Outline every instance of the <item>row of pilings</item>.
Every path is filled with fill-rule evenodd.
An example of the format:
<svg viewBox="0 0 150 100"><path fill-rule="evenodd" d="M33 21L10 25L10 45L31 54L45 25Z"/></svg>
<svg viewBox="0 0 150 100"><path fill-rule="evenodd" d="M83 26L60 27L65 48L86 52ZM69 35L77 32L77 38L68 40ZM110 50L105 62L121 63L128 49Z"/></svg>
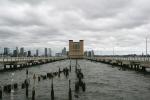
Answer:
<svg viewBox="0 0 150 100"><path fill-rule="evenodd" d="M45 75L41 74L42 75L38 74L35 74L31 72L30 71L30 75L31 73L33 74L33 78L31 79L29 79L29 72L27 68L26 73L26 77L24 81L19 83L8 84L3 86L0 86L0 100L4 99L3 98L3 93L11 93L12 89L14 91L18 91L16 90L21 89L25 90L25 94L28 99L29 97L29 95L31 96L31 100L36 100L36 93L35 82L37 81L38 83L48 79L52 80L51 81L51 88L50 97L51 99L49 100L55 100L55 93L54 88L55 84L53 82L54 78L57 77L59 78L63 73L66 78L69 78L69 72L70 73L72 69L72 67L70 63L69 68L66 67L61 70L59 67L58 71L54 72L47 72ZM76 70L75 71L77 78L77 82L75 83L75 89L76 91L75 92L79 93L79 88L82 88L83 92L85 92L86 88L85 82L83 80L84 76L82 72L80 71L82 70L75 67ZM69 79L68 92L68 100L72 100L72 93L71 84L71 80ZM33 80L34 84L31 84L30 81ZM76 83L77 83L78 83L77 85ZM78 87L76 86L78 85ZM78 90L76 89L78 88ZM28 93L30 93L32 94L30 94ZM30 91L31 89L31 92Z"/></svg>
<svg viewBox="0 0 150 100"><path fill-rule="evenodd" d="M26 71L26 80L25 78L24 82L18 83L9 84L2 86L0 86L0 100L3 99L3 93L7 93L7 94L12 92L12 90L17 91L19 89L23 89L25 90L25 94L28 99L29 95L29 88L31 88L30 80L28 75L29 73L27 69ZM39 75L41 74L35 75L34 73L33 78L34 84L36 79L37 79L38 83L48 79L51 79L52 80L51 87L51 94L50 92L51 96L51 100L54 100L54 95L53 78L57 77L55 76L60 77L60 76L63 72L67 79L69 74L65 74L65 73L69 73L69 69L66 67L67 68L63 68L61 71L59 67L59 70L55 72L51 72L47 73L44 75ZM35 96L36 92L35 87L33 84L31 95L32 95L32 100L35 100Z"/></svg>
<svg viewBox="0 0 150 100"><path fill-rule="evenodd" d="M41 65L54 62L64 60L66 59L50 59L48 60L42 61L42 60L37 62L37 60L35 63L35 61L21 62L23 63L14 62L8 63L4 63L4 68L0 70L1 72L6 71L16 70L24 68L33 67L34 66Z"/></svg>
<svg viewBox="0 0 150 100"><path fill-rule="evenodd" d="M95 59L86 59L91 61L94 62L98 62L106 64L112 65L112 67L118 66L119 68L119 70L128 70L126 69L131 70L142 72L146 72L146 67L140 65L140 63L135 63L133 62L129 64L123 64L123 62L121 61L112 63L110 59L110 61L101 60Z"/></svg>
<svg viewBox="0 0 150 100"><path fill-rule="evenodd" d="M75 83L75 92L78 93L79 93L80 89L81 88L84 93L86 90L86 85L83 79L84 79L84 75L81 68L80 67L79 63L78 65L78 61L76 58L76 62L75 71L77 79Z"/></svg>

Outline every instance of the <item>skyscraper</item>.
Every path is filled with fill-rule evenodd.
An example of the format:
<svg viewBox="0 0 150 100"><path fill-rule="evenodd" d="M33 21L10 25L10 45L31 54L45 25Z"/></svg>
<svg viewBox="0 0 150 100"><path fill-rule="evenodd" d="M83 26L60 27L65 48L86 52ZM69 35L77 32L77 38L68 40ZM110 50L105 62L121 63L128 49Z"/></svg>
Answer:
<svg viewBox="0 0 150 100"><path fill-rule="evenodd" d="M48 55L47 52L47 48L45 48L45 57L49 56Z"/></svg>
<svg viewBox="0 0 150 100"><path fill-rule="evenodd" d="M65 46L62 50L62 55L64 55L62 56L67 55L66 47Z"/></svg>
<svg viewBox="0 0 150 100"><path fill-rule="evenodd" d="M39 55L39 51L40 50L36 49L36 57L40 56Z"/></svg>
<svg viewBox="0 0 150 100"><path fill-rule="evenodd" d="M27 57L27 52L24 52L24 57Z"/></svg>
<svg viewBox="0 0 150 100"><path fill-rule="evenodd" d="M20 48L20 56L24 56L24 48L22 48L24 47Z"/></svg>
<svg viewBox="0 0 150 100"><path fill-rule="evenodd" d="M53 56L52 55L52 51L50 47L49 49L49 57Z"/></svg>
<svg viewBox="0 0 150 100"><path fill-rule="evenodd" d="M91 53L91 57L94 57L94 51L92 49Z"/></svg>
<svg viewBox="0 0 150 100"><path fill-rule="evenodd" d="M30 57L31 57L31 51L28 51L28 52L27 56Z"/></svg>
<svg viewBox="0 0 150 100"><path fill-rule="evenodd" d="M13 57L17 57L17 51L15 50L13 50Z"/></svg>
<svg viewBox="0 0 150 100"><path fill-rule="evenodd" d="M4 50L4 54L6 57L9 53L9 48L5 47Z"/></svg>
<svg viewBox="0 0 150 100"><path fill-rule="evenodd" d="M18 57L19 51L18 47L16 47L16 57Z"/></svg>

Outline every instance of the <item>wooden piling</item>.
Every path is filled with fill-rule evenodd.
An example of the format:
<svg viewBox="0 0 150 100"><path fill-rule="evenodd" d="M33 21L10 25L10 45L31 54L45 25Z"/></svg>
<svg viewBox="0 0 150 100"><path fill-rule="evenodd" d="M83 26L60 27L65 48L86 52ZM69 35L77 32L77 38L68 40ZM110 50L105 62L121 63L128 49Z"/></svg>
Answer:
<svg viewBox="0 0 150 100"><path fill-rule="evenodd" d="M58 75L60 78L60 69L59 67Z"/></svg>
<svg viewBox="0 0 150 100"><path fill-rule="evenodd" d="M18 89L18 84L16 82L14 85L14 89Z"/></svg>
<svg viewBox="0 0 150 100"><path fill-rule="evenodd" d="M77 72L77 63L78 63L76 58L76 61L75 72Z"/></svg>
<svg viewBox="0 0 150 100"><path fill-rule="evenodd" d="M82 87L83 92L85 92L86 88L86 84L84 83L83 82Z"/></svg>
<svg viewBox="0 0 150 100"><path fill-rule="evenodd" d="M72 100L72 93L71 89L70 84L71 83L69 79L69 100Z"/></svg>
<svg viewBox="0 0 150 100"><path fill-rule="evenodd" d="M29 85L27 81L27 79L25 84L26 90L26 97L28 97L28 89Z"/></svg>
<svg viewBox="0 0 150 100"><path fill-rule="evenodd" d="M145 72L146 70L146 68L142 66L142 71Z"/></svg>
<svg viewBox="0 0 150 100"><path fill-rule="evenodd" d="M71 73L71 58L70 60L70 66L69 67Z"/></svg>
<svg viewBox="0 0 150 100"><path fill-rule="evenodd" d="M29 86L28 75L28 69L26 69L26 78L25 82L26 92L26 97L28 97L28 90Z"/></svg>
<svg viewBox="0 0 150 100"><path fill-rule="evenodd" d="M35 100L35 88L33 86L32 95L32 100Z"/></svg>
<svg viewBox="0 0 150 100"><path fill-rule="evenodd" d="M6 65L4 63L4 69L6 69Z"/></svg>
<svg viewBox="0 0 150 100"><path fill-rule="evenodd" d="M10 63L10 69L12 69L12 65Z"/></svg>
<svg viewBox="0 0 150 100"><path fill-rule="evenodd" d="M53 83L53 79L52 77L51 89L51 100L54 100L54 94Z"/></svg>
<svg viewBox="0 0 150 100"><path fill-rule="evenodd" d="M0 99L2 99L2 94L3 96L2 89L2 88L0 88Z"/></svg>
<svg viewBox="0 0 150 100"><path fill-rule="evenodd" d="M140 68L140 65L137 65L137 69L139 72Z"/></svg>
<svg viewBox="0 0 150 100"><path fill-rule="evenodd" d="M25 83L22 83L21 86L22 89L26 88L25 87Z"/></svg>
<svg viewBox="0 0 150 100"><path fill-rule="evenodd" d="M75 85L75 92L78 92L79 90L79 82L76 82Z"/></svg>
<svg viewBox="0 0 150 100"><path fill-rule="evenodd" d="M7 84L9 85L5 85L4 88L4 92L10 93L11 91L11 84Z"/></svg>
<svg viewBox="0 0 150 100"><path fill-rule="evenodd" d="M28 75L28 69L26 69L26 75Z"/></svg>
<svg viewBox="0 0 150 100"><path fill-rule="evenodd" d="M40 82L40 76L38 76L38 82Z"/></svg>

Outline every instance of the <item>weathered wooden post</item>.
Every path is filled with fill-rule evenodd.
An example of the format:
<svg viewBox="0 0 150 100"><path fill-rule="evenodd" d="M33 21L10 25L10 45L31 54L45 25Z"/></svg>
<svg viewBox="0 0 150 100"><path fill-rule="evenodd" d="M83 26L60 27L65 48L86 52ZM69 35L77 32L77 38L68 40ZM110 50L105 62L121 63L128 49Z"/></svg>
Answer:
<svg viewBox="0 0 150 100"><path fill-rule="evenodd" d="M28 78L28 69L26 69L26 78Z"/></svg>
<svg viewBox="0 0 150 100"><path fill-rule="evenodd" d="M70 79L69 81L69 100L72 100L72 93L70 85Z"/></svg>
<svg viewBox="0 0 150 100"><path fill-rule="evenodd" d="M28 90L29 84L27 80L25 80L25 84L26 90L26 97L28 97Z"/></svg>
<svg viewBox="0 0 150 100"><path fill-rule="evenodd" d="M86 85L83 81L82 88L82 89L84 93L86 89Z"/></svg>
<svg viewBox="0 0 150 100"><path fill-rule="evenodd" d="M146 68L142 66L142 71L145 72L146 72Z"/></svg>
<svg viewBox="0 0 150 100"><path fill-rule="evenodd" d="M33 86L35 87L35 81L36 77L34 73L33 78L34 82Z"/></svg>
<svg viewBox="0 0 150 100"><path fill-rule="evenodd" d="M52 77L51 89L51 100L54 100L54 94L53 83L53 79Z"/></svg>
<svg viewBox="0 0 150 100"><path fill-rule="evenodd" d="M12 69L12 65L10 63L10 69Z"/></svg>
<svg viewBox="0 0 150 100"><path fill-rule="evenodd" d="M75 92L78 92L79 90L79 82L76 82L75 85Z"/></svg>
<svg viewBox="0 0 150 100"><path fill-rule="evenodd" d="M2 87L0 87L0 99L2 99L2 95L3 95L2 91Z"/></svg>
<svg viewBox="0 0 150 100"><path fill-rule="evenodd" d="M60 69L59 67L58 75L60 78Z"/></svg>
<svg viewBox="0 0 150 100"><path fill-rule="evenodd" d="M77 72L77 63L78 63L76 58L76 61L75 72Z"/></svg>
<svg viewBox="0 0 150 100"><path fill-rule="evenodd" d="M34 82L33 86L32 95L32 100L35 100L35 81L36 77L34 73L33 78Z"/></svg>
<svg viewBox="0 0 150 100"><path fill-rule="evenodd" d="M66 66L65 71L66 76L67 78L69 74L69 70Z"/></svg>
<svg viewBox="0 0 150 100"><path fill-rule="evenodd" d="M18 89L18 84L16 83L14 83L14 89Z"/></svg>
<svg viewBox="0 0 150 100"><path fill-rule="evenodd" d="M70 69L69 67L71 73L71 58L70 60L70 67L69 65Z"/></svg>
<svg viewBox="0 0 150 100"><path fill-rule="evenodd" d="M39 75L38 77L38 81L39 83L41 79Z"/></svg>
<svg viewBox="0 0 150 100"><path fill-rule="evenodd" d="M139 63L137 66L137 70L139 71L140 65Z"/></svg>
<svg viewBox="0 0 150 100"><path fill-rule="evenodd" d="M35 88L33 86L32 95L32 100L35 100Z"/></svg>
<svg viewBox="0 0 150 100"><path fill-rule="evenodd" d="M26 92L26 97L28 97L28 89L29 85L28 74L28 69L26 69L26 78L25 82Z"/></svg>
<svg viewBox="0 0 150 100"><path fill-rule="evenodd" d="M6 65L4 63L4 71L6 69Z"/></svg>

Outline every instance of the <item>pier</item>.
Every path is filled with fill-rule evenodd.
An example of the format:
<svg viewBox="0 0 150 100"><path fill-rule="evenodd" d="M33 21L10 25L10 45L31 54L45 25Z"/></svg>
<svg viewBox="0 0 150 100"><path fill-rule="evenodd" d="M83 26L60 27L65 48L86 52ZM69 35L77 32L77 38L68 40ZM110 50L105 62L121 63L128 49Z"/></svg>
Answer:
<svg viewBox="0 0 150 100"><path fill-rule="evenodd" d="M86 57L84 58L92 61L94 61L104 63L112 65L121 66L123 68L127 68L139 71L146 71L147 68L150 68L150 58L148 57L143 57L133 56L135 57L131 56L102 56L98 57Z"/></svg>
<svg viewBox="0 0 150 100"><path fill-rule="evenodd" d="M4 71L16 69L25 68L32 66L44 64L57 61L63 60L67 58L68 57L1 57L0 60L0 64L4 67L0 69L0 71Z"/></svg>

